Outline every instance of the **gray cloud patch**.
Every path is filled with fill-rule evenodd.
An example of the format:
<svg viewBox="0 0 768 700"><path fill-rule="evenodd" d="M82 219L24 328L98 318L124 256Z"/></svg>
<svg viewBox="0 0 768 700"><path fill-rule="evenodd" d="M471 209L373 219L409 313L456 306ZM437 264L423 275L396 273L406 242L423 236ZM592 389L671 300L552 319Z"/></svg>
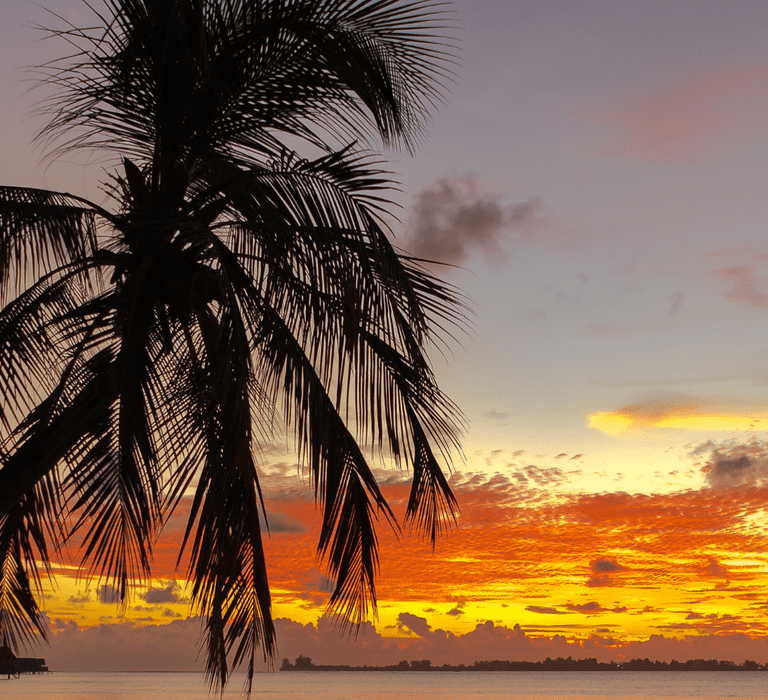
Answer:
<svg viewBox="0 0 768 700"><path fill-rule="evenodd" d="M108 604L116 603L120 602L120 594L116 589L109 585L104 584L98 589L98 598L101 603Z"/></svg>
<svg viewBox="0 0 768 700"><path fill-rule="evenodd" d="M685 298L684 294L680 291L675 291L667 300L670 305L669 312L670 317L676 315L680 308Z"/></svg>
<svg viewBox="0 0 768 700"><path fill-rule="evenodd" d="M701 471L708 486L714 489L724 489L768 485L768 444L754 440L748 443L731 442L719 444L709 441L697 446L689 453L689 457L698 458L706 455Z"/></svg>
<svg viewBox="0 0 768 700"><path fill-rule="evenodd" d="M155 605L179 602L180 598L179 592L180 588L176 582L171 582L164 588L150 588L146 593L140 596L148 603Z"/></svg>
<svg viewBox="0 0 768 700"><path fill-rule="evenodd" d="M556 615L564 615L569 613L559 610L553 607L529 605L525 608L527 611L539 614Z"/></svg>
<svg viewBox="0 0 768 700"><path fill-rule="evenodd" d="M420 617L407 612L403 612L398 614L397 622L399 628L409 631L418 636L423 638L428 636L431 632L431 628L426 618Z"/></svg>
<svg viewBox="0 0 768 700"><path fill-rule="evenodd" d="M413 255L424 259L453 264L463 264L474 251L481 251L490 262L506 259L508 253L500 243L509 234L513 234L518 242L532 239L540 228L543 220L540 214L542 208L541 199L535 198L512 205L503 203L501 195L484 191L483 184L474 176L469 175L461 177L443 178L417 195L411 220L410 232L405 246Z"/></svg>
<svg viewBox="0 0 768 700"><path fill-rule="evenodd" d="M69 602L75 605L81 605L91 601L91 593L87 590L81 593L77 593L73 595L68 598L68 602Z"/></svg>
<svg viewBox="0 0 768 700"><path fill-rule="evenodd" d="M608 587L613 585L613 580L611 574L618 572L625 571L626 567L622 566L614 559L600 557L590 561L590 570L594 575L586 581L587 587Z"/></svg>
<svg viewBox="0 0 768 700"><path fill-rule="evenodd" d="M599 558L590 562L590 567L594 574L618 572L625 570L625 567L619 565L615 559Z"/></svg>
<svg viewBox="0 0 768 700"><path fill-rule="evenodd" d="M307 527L300 521L284 513L271 511L267 513L267 521L270 533L294 533L299 534L307 531ZM260 518L263 526L263 516Z"/></svg>

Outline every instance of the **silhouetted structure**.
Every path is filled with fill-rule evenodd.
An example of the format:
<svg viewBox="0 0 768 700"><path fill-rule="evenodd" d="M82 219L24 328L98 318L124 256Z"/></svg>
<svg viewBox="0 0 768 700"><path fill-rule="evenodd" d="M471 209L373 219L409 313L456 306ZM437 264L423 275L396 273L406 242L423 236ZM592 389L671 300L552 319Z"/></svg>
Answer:
<svg viewBox="0 0 768 700"><path fill-rule="evenodd" d="M598 662L595 658L579 659L557 657L556 659L547 658L538 662L498 660L490 661L476 661L471 665L451 665L433 666L430 660L402 661L397 665L379 666L318 665L312 663L311 659L302 655L297 658L295 664L284 658L280 671L362 671L413 672L509 672L536 671L540 672L563 671L764 671L768 671L768 664L759 664L753 661L746 661L742 664L738 665L731 661L725 661L696 659L680 662L674 660L668 663L661 661L651 661L647 658L620 662Z"/></svg>
<svg viewBox="0 0 768 700"><path fill-rule="evenodd" d="M44 673L49 671L44 659L24 657L16 657L8 646L0 646L0 675L6 675L9 679L13 676L17 677L22 674L33 674Z"/></svg>

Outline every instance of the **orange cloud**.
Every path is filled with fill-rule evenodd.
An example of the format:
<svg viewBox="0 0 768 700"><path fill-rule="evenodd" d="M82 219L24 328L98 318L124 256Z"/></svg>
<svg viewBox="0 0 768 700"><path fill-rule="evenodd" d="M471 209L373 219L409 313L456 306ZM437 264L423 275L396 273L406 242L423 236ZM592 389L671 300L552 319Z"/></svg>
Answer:
<svg viewBox="0 0 768 700"><path fill-rule="evenodd" d="M754 265L736 265L720 268L711 272L714 276L731 284L731 288L725 295L729 300L749 306L760 308L768 305L768 296L760 290L760 286L765 284L765 278L758 275Z"/></svg>
<svg viewBox="0 0 768 700"><path fill-rule="evenodd" d="M760 64L696 72L666 86L626 100L622 107L605 106L584 116L587 121L611 128L614 132L611 141L599 150L602 155L635 158L663 163L688 163L705 161L735 145L765 133L768 120L768 65Z"/></svg>
<svg viewBox="0 0 768 700"><path fill-rule="evenodd" d="M761 308L768 305L768 296L765 292L767 279L761 271L768 261L768 255L758 251L751 245L742 245L730 250L725 249L709 252L707 257L726 257L735 258L730 264L710 271L712 275L728 284L729 288L724 296L731 301L753 308Z"/></svg>

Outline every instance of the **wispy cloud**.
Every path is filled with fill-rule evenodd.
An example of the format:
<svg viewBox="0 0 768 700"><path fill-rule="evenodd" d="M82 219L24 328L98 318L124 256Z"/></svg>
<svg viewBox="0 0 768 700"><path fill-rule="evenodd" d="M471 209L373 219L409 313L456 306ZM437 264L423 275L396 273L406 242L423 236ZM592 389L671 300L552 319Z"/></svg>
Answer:
<svg viewBox="0 0 768 700"><path fill-rule="evenodd" d="M611 131L608 142L598 150L602 156L627 157L669 164L702 162L721 154L734 146L766 133L768 121L768 64L756 64L693 72L661 87L633 95L614 98L611 103L586 109L581 116L584 120L605 127Z"/></svg>
<svg viewBox="0 0 768 700"><path fill-rule="evenodd" d="M675 291L667 300L670 305L668 313L671 317L672 316L676 315L680 309L684 301L685 297L684 293L680 291Z"/></svg>
<svg viewBox="0 0 768 700"><path fill-rule="evenodd" d="M724 282L725 286L724 297L729 300L747 307L762 308L768 305L768 277L764 274L763 270L768 263L768 254L759 251L750 245L744 245L729 249L720 249L709 252L706 257L723 259L729 263L711 270L712 276Z"/></svg>
<svg viewBox="0 0 768 700"><path fill-rule="evenodd" d="M713 270L712 275L728 283L729 288L725 295L727 299L747 306L760 308L768 305L768 296L759 288L766 283L766 278L759 275L755 265L734 265Z"/></svg>
<svg viewBox="0 0 768 700"><path fill-rule="evenodd" d="M553 615L564 615L569 613L558 609L554 607L543 606L529 605L525 609L530 612L538 614Z"/></svg>

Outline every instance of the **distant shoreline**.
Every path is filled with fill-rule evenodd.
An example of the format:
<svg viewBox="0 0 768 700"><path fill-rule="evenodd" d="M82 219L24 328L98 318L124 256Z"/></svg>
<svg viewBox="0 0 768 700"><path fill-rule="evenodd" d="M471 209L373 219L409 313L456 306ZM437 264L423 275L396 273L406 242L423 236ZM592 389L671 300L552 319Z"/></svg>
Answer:
<svg viewBox="0 0 768 700"><path fill-rule="evenodd" d="M697 659L680 662L674 660L670 662L654 661L647 659L635 659L624 662L599 662L595 659L549 658L540 662L508 661L477 661L470 665L451 665L433 666L430 660L412 661L402 661L398 664L384 666L314 665L309 657L299 656L293 665L285 658L279 670L283 672L336 672L340 671L361 672L519 672L580 672L659 671L680 672L703 671L731 672L746 671L768 671L768 664L762 664L752 661L746 661L741 664L727 661Z"/></svg>

